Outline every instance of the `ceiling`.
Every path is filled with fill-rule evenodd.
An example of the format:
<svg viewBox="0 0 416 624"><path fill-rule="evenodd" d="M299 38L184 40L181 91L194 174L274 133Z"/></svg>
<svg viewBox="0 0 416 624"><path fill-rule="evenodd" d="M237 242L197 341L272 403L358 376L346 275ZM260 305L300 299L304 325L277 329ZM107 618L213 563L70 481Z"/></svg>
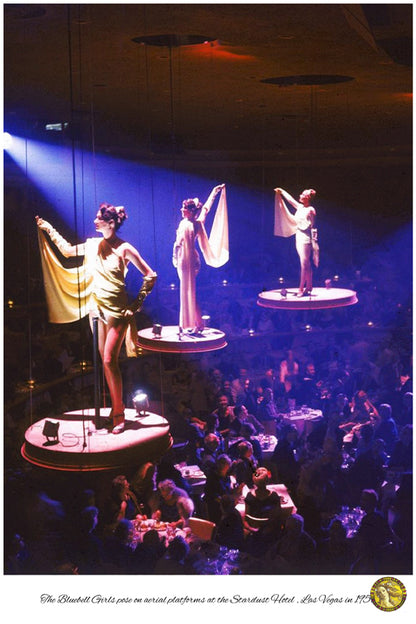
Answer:
<svg viewBox="0 0 416 624"><path fill-rule="evenodd" d="M349 4L5 4L4 9L4 101L5 129L42 133L47 122L69 122L73 138L102 150L161 157L174 153L180 158L228 157L253 162L269 158L296 159L340 156L357 160L370 156L376 158L408 159L411 150L412 88L412 4L359 5ZM199 45L186 45L192 35L202 39ZM132 41L145 37L159 46Z"/></svg>

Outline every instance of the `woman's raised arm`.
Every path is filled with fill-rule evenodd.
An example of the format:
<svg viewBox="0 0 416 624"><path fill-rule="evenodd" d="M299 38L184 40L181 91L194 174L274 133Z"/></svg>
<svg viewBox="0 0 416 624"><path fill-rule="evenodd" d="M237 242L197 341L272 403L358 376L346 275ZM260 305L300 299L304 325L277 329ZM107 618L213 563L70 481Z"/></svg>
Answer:
<svg viewBox="0 0 416 624"><path fill-rule="evenodd" d="M301 206L302 206L302 204L293 198L288 192L283 189L279 187L278 187L274 189L275 191L276 192L283 196L283 198L287 200L291 205L297 209Z"/></svg>
<svg viewBox="0 0 416 624"><path fill-rule="evenodd" d="M214 187L211 192L209 196L201 209L200 215L197 220L203 223L205 222L205 219L212 206L213 203L216 196L225 186L225 184L221 184Z"/></svg>
<svg viewBox="0 0 416 624"><path fill-rule="evenodd" d="M40 217L36 216L36 222L39 229L46 231L52 241L64 257L68 257L81 256L85 255L85 244L72 245L65 239L53 228L51 224Z"/></svg>

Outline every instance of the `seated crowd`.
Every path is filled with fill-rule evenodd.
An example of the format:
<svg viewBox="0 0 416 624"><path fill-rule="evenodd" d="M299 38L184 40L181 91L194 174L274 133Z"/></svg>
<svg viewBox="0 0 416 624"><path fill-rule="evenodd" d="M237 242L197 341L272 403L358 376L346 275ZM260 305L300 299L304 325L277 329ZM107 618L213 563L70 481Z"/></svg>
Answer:
<svg viewBox="0 0 416 624"><path fill-rule="evenodd" d="M407 405L410 386L395 388L388 404L378 385L365 384L358 390L354 372L339 368L333 387L315 374L311 362L294 367L287 364L294 355L290 352L277 374L271 368L255 381L245 368L224 387L221 370L212 370L209 381L219 386L210 412L194 414L190 404L183 408L181 426L173 420L174 447L158 462L148 462L128 474L102 480L96 491L61 493L52 496L33 487L30 500L19 500L19 505L32 509L32 514L22 514L21 533L11 532L6 541L6 574L72 573L85 574L206 574L201 562L201 541L190 539L189 520L195 517L210 521L215 526L208 542L220 548L242 552L250 563L247 569L251 574L356 574L411 573L412 532L412 417ZM301 432L284 418L295 402L302 405L306 394L311 405L322 410L322 419ZM150 526L139 541L134 537L136 520L150 519L168 525L167 537ZM359 508L363 511L351 537L348 533L344 510ZM204 477L196 489L179 468L197 465ZM294 506L292 513L285 509L281 497L269 485L276 482L285 486ZM265 432L277 438L276 447L266 458L261 442ZM185 440L185 444L174 445L176 440Z"/></svg>
<svg viewBox="0 0 416 624"><path fill-rule="evenodd" d="M154 400L162 399L174 442L172 449L158 461L145 463L122 474L102 474L90 479L41 474L21 460L20 445L31 412L21 408L15 388L20 369L20 359L6 379L11 399L5 410L5 437L6 447L4 572L8 574L188 574L221 573L205 564L230 552L234 562L236 550L240 555L239 564L229 567L229 573L270 574L412 574L413 445L412 431L412 363L409 340L411 322L410 307L397 302L392 282L386 283L386 271L382 274L385 285L362 279L353 285L359 293L360 307L312 314L312 324L323 331L305 333L302 313L289 315L258 309L247 319L234 300L222 306L223 314L212 325L253 344L253 352L241 356L237 341L220 357L213 355L196 363L190 358L165 356L162 392L160 362L150 355L122 365L126 394L132 391L138 378ZM55 385L29 406L39 418L92 403L88 390L68 378L67 393ZM284 418L296 405L321 410L322 418L309 428L299 429ZM62 335L56 348L59 374L66 374L71 362L82 358L69 336ZM33 345L36 377L47 382L52 372L40 370L41 363L52 361L37 344ZM197 538L190 529L193 518L200 518L214 525L209 538ZM195 465L202 475L197 488L180 468ZM294 506L290 511L271 484L283 484ZM264 354L261 345L249 337L250 327L260 336L270 334ZM379 336L365 327L369 317L387 330ZM274 436L278 441L272 452L261 443L264 436ZM137 523L149 519L151 523L138 540ZM166 534L156 529L158 522L167 525Z"/></svg>

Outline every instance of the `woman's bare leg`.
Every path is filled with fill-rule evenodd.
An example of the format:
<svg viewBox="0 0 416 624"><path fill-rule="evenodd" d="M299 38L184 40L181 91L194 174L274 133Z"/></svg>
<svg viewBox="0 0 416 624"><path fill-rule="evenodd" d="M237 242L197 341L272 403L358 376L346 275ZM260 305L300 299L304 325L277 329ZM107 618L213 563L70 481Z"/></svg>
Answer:
<svg viewBox="0 0 416 624"><path fill-rule="evenodd" d="M299 293L303 293L304 289L309 292L312 290L312 268L310 256L311 256L311 244L298 244L297 249L300 261L300 272Z"/></svg>
<svg viewBox="0 0 416 624"><path fill-rule="evenodd" d="M105 329L105 337L103 346L102 359L105 376L109 390L113 413L114 423L116 419L120 422L124 421L123 386L121 372L119 366L119 355L122 343L127 329L127 325L125 319L118 319L110 317L107 325Z"/></svg>
<svg viewBox="0 0 416 624"><path fill-rule="evenodd" d="M124 421L123 386L121 372L119 366L118 360L121 347L127 328L127 324L125 320L112 317L108 317L108 322L106 323L99 319L98 324L98 347L103 365L104 372L109 391L112 408L113 424L117 425Z"/></svg>

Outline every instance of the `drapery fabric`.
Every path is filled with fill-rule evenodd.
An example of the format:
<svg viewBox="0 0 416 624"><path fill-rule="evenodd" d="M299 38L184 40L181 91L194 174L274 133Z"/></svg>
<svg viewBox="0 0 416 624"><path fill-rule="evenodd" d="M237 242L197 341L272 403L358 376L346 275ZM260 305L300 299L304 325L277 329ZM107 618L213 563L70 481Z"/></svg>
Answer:
<svg viewBox="0 0 416 624"><path fill-rule="evenodd" d="M124 278L126 268L121 258L103 238L90 238L86 240L84 247L85 252L82 263L77 267L65 267L55 254L44 231L38 228L38 235L45 292L47 304L49 322L59 324L73 322L80 319L93 312L105 322L105 315L123 319L123 311L127 305L127 296L125 291ZM127 327L125 340L126 352L129 357L137 356L136 340L137 330L134 315L126 321Z"/></svg>
<svg viewBox="0 0 416 624"><path fill-rule="evenodd" d="M80 319L88 314L92 290L92 273L87 274L86 265L86 255L82 264L78 267L68 268L63 265L55 254L44 231L38 228L38 238L41 257L41 261L48 312L48 318L51 323L69 323Z"/></svg>

